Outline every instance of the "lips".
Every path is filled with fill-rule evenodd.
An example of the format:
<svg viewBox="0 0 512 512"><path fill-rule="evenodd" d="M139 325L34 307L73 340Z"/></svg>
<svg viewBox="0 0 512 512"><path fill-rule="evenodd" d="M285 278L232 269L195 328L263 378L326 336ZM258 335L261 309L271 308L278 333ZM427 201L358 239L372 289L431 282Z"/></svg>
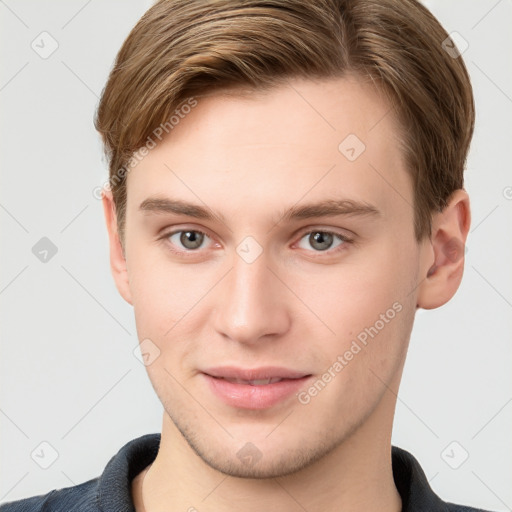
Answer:
<svg viewBox="0 0 512 512"><path fill-rule="evenodd" d="M284 401L301 388L313 375L281 367L265 367L253 369L245 369L234 367L217 367L204 370L203 375L209 386L211 392L224 403L236 408L247 409L266 409Z"/></svg>

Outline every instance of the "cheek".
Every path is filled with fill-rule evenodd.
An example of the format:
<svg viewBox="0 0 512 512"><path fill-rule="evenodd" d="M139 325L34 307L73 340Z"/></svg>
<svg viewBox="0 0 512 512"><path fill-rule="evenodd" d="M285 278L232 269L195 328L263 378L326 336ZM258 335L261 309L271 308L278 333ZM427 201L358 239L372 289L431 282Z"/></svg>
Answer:
<svg viewBox="0 0 512 512"><path fill-rule="evenodd" d="M392 286L395 282L379 281L381 288L377 289L376 280L366 275L367 281L351 281L345 289L351 292L335 296L322 296L321 301L324 308L320 317L335 332L324 336L316 336L315 351L320 362L319 368L322 373L318 378L330 380L325 387L319 386L320 391L313 389L305 391L305 398L310 400L317 411L323 410L330 416L333 423L339 422L339 418L361 418L376 405L388 388L404 361L415 312L415 304L411 297L397 291L400 285L396 288ZM404 283L403 290L408 287Z"/></svg>
<svg viewBox="0 0 512 512"><path fill-rule="evenodd" d="M295 291L307 306L338 334L362 327L369 322L374 322L397 302L402 303L410 299L416 280L416 266L411 263L411 257L404 258L390 251L381 251L378 255L345 265L333 266L314 273L303 272L301 276L289 276L289 279L295 278Z"/></svg>
<svg viewBox="0 0 512 512"><path fill-rule="evenodd" d="M316 345L327 368L338 356L347 353L347 359L361 361L357 364L375 365L376 369L391 365L403 355L403 350L407 343L415 313L415 295L413 291L417 280L414 247L405 248L391 242L380 246L379 250L369 251L358 259L354 258L348 263L316 270L314 275L304 273L297 281L296 293L316 315L303 316L301 322L309 323L309 330L323 340Z"/></svg>
<svg viewBox="0 0 512 512"><path fill-rule="evenodd" d="M150 377L168 379L169 375L165 373L164 368L173 373L186 366L189 356L202 348L195 345L203 338L201 331L207 324L207 312L204 308L204 299L209 289L213 288L219 279L219 271L213 267L177 264L171 261L160 251L135 251L130 254L132 263L130 271L130 288L132 292L134 313L138 338L141 342L147 339L156 346L160 356L147 369Z"/></svg>
<svg viewBox="0 0 512 512"><path fill-rule="evenodd" d="M132 263L129 272L130 288L132 295L135 320L139 340L150 339L162 350L166 339L172 335L174 326L178 324L179 320L185 313L184 309L187 302L187 288L183 286L182 278L179 273L173 272L157 261L150 258L149 250L146 254L139 254L135 251L130 254Z"/></svg>
<svg viewBox="0 0 512 512"><path fill-rule="evenodd" d="M131 247L127 248L130 289L132 293L135 316L138 325L161 336L174 326L189 311L205 292L205 283L195 270L193 265L184 265L173 262L167 257L164 250L158 247L138 246L134 243Z"/></svg>

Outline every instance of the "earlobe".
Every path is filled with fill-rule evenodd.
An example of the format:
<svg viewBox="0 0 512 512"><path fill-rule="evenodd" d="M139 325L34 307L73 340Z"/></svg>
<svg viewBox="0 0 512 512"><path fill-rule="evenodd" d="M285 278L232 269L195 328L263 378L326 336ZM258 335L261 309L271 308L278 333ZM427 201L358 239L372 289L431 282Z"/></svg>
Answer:
<svg viewBox="0 0 512 512"><path fill-rule="evenodd" d="M422 280L418 288L417 306L424 309L433 309L439 307L449 301L458 289L462 278L464 267L465 244L470 224L470 214L469 197L465 190L459 189L452 194L446 207L441 212L434 215L432 221L432 232L429 243L424 243L421 273Z"/></svg>
<svg viewBox="0 0 512 512"><path fill-rule="evenodd" d="M103 189L102 194L102 200L109 241L110 260L111 272L118 290L121 295L129 304L133 304L130 290L126 259L122 245L119 236L117 224L116 209L111 190Z"/></svg>

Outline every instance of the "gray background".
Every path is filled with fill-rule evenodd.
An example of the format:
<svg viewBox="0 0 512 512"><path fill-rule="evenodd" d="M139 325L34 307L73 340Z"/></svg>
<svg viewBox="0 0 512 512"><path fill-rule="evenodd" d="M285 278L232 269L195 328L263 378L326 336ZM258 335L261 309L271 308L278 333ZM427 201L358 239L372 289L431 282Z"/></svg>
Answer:
<svg viewBox="0 0 512 512"><path fill-rule="evenodd" d="M127 441L144 433L160 431L161 410L142 365L133 353L137 341L132 308L118 295L109 271L107 238L101 205L92 192L106 180L108 170L91 120L116 52L137 20L150 5L151 1L100 0L55 2L0 0L1 75L0 80L1 124L1 180L0 215L2 248L0 266L1 347L0 458L0 501L7 501L82 482L99 475L112 455ZM456 31L470 44L463 54L473 81L477 107L477 125L466 175L466 187L472 199L473 224L469 235L465 277L456 298L439 310L418 312L397 407L393 443L411 451L420 461L435 491L447 500L503 511L512 508L512 385L511 359L512 305L512 186L511 163L512 120L511 33L512 1L431 1L425 2L449 32ZM51 240L58 252L43 262L32 251L43 236ZM59 44L53 54L43 59L31 45L41 53Z"/></svg>

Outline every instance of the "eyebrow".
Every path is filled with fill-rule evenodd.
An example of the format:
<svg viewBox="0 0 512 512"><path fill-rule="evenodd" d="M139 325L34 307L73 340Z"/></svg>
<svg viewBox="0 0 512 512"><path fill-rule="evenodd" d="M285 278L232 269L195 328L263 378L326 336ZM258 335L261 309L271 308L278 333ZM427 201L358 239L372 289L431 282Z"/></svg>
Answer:
<svg viewBox="0 0 512 512"><path fill-rule="evenodd" d="M151 197L144 200L139 206L139 210L144 212L160 214L175 213L173 214L183 215L195 218L213 221L213 220L218 219L225 220L222 214L217 214L212 210L206 206L203 206L190 203L175 199L162 198L158 197Z"/></svg>
<svg viewBox="0 0 512 512"><path fill-rule="evenodd" d="M306 204L299 206L295 205L282 212L278 222L308 219L318 217L330 217L342 215L347 216L380 216L381 212L374 206L366 202L360 202L348 199L327 199L319 202ZM199 219L214 221L219 219L224 222L226 218L221 214L215 212L208 207L186 202L181 200L157 197L151 197L144 200L139 206L139 210L147 213L164 214L170 213L187 216Z"/></svg>

